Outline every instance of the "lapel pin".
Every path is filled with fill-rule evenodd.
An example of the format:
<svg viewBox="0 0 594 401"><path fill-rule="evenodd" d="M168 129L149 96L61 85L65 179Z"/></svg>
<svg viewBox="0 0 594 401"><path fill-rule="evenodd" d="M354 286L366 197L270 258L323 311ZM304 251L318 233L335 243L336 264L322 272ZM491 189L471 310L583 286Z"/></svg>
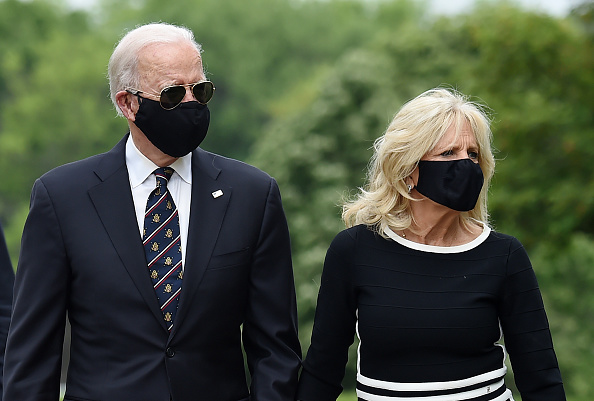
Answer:
<svg viewBox="0 0 594 401"><path fill-rule="evenodd" d="M219 190L212 192L213 199L214 197L215 199L223 195L223 191L222 190Z"/></svg>

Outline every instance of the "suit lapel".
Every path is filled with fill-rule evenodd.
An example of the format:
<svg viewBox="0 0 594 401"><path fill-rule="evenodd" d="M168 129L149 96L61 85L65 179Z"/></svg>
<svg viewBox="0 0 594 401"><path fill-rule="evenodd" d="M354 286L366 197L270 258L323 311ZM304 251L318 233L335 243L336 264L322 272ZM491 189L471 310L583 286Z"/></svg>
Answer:
<svg viewBox="0 0 594 401"><path fill-rule="evenodd" d="M125 136L112 150L105 155L95 173L102 182L89 190L89 195L118 255L131 278L141 295L163 328L167 330L162 315L147 269L142 241L139 233L125 160L125 144L128 136Z"/></svg>
<svg viewBox="0 0 594 401"><path fill-rule="evenodd" d="M173 335L181 324L186 315L190 312L190 306L202 279L216 243L233 189L225 185L217 180L220 170L213 165L213 156L198 148L194 153L192 159L192 192L191 207L184 272L184 276L178 311L176 315L176 320L178 324L174 324Z"/></svg>

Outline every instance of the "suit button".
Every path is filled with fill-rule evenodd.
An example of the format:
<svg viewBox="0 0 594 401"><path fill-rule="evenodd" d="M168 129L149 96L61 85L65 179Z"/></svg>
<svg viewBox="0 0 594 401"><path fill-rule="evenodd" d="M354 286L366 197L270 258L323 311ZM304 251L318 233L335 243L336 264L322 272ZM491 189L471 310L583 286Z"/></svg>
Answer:
<svg viewBox="0 0 594 401"><path fill-rule="evenodd" d="M170 358L172 358L175 354L175 352L173 348L169 347L166 350L166 356Z"/></svg>

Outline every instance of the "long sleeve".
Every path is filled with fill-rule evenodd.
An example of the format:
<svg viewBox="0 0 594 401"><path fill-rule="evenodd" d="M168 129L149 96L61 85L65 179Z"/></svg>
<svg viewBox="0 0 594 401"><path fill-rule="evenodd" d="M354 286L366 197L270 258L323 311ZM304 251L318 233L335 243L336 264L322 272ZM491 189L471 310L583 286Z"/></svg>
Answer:
<svg viewBox="0 0 594 401"><path fill-rule="evenodd" d="M353 343L357 318L356 313L356 294L351 281L351 267L347 261L354 247L353 238L346 232L342 232L335 238L328 251L325 259L318 299L312 335L311 344L304 362L299 384L298 399L305 401L317 401L336 400L342 390L341 383L345 373L345 368L348 357L348 348Z"/></svg>
<svg viewBox="0 0 594 401"><path fill-rule="evenodd" d="M297 333L297 314L289 235L287 224L282 207L280 195L276 182L271 180L265 207L264 216L257 246L253 255L249 288L249 295L246 313L246 319L243 326L243 340L251 376L251 394L253 399L264 401L290 401L294 400L301 357L301 350Z"/></svg>
<svg viewBox="0 0 594 401"><path fill-rule="evenodd" d="M554 350L549 326L537 280L529 259L523 247L518 241L514 240L511 244L507 268L507 275L504 286L504 296L500 308L500 318L506 346L509 353L514 373L515 380L523 401L560 401L566 399L556 356Z"/></svg>
<svg viewBox="0 0 594 401"><path fill-rule="evenodd" d="M68 290L66 277L69 273L61 232L50 197L42 182L38 180L33 188L30 211L25 226L15 284L15 293L12 320L7 342L4 371L4 400L25 400L52 401L58 399L63 339L65 327L66 303Z"/></svg>

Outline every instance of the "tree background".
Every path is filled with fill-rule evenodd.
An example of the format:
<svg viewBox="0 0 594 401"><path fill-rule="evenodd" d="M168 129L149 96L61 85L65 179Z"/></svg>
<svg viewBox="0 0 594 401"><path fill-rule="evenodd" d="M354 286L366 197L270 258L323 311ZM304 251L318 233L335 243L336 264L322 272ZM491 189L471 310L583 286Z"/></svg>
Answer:
<svg viewBox="0 0 594 401"><path fill-rule="evenodd" d="M484 1L456 16L431 16L424 2L409 0L225 0L184 0L168 3L157 0L102 0L89 10L72 11L61 0L0 0L0 169L4 172L0 190L0 216L15 266L18 260L19 244L33 180L58 165L109 150L126 132L126 121L117 117L108 97L106 66L113 47L125 31L145 22L164 21L191 27L202 46L207 75L218 88L209 106L213 117L204 149L248 161L272 174L279 182L292 236L301 339L304 351L308 348L323 257L332 237L343 228L338 204L363 184L372 141L383 132L396 110L405 102L425 90L437 86L454 87L490 108L493 120L494 145L498 162L490 194L490 212L494 229L516 236L527 248L539 278L569 401L594 400L594 291L594 61L594 2L586 1L562 18L520 8L511 2ZM348 390L354 386L352 357L344 384Z"/></svg>

